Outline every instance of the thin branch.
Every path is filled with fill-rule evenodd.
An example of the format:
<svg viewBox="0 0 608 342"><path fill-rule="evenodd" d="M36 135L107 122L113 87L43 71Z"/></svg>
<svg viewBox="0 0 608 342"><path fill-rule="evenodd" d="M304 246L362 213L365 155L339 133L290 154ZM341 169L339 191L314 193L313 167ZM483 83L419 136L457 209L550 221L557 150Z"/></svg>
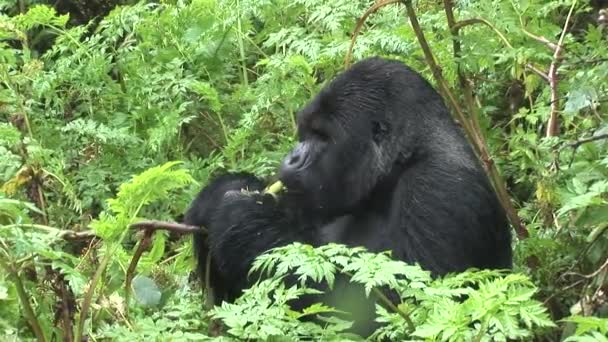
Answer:
<svg viewBox="0 0 608 342"><path fill-rule="evenodd" d="M586 281L585 279L581 279L565 287L558 290L545 299L543 303L545 306L554 298L563 293L577 286L578 286Z"/></svg>
<svg viewBox="0 0 608 342"><path fill-rule="evenodd" d="M52 279L51 283L51 287L53 291L59 298L56 304L56 312L54 321L54 325L58 326L61 320L61 327L63 330L63 342L73 342L73 324L74 322L73 317L76 304L76 300L73 293L61 271L53 269L50 265L45 266L48 277Z"/></svg>
<svg viewBox="0 0 608 342"><path fill-rule="evenodd" d="M211 271L210 273L211 267L211 252L209 251L207 255L205 266L205 276L204 274L205 284L206 295L205 302L205 308L209 310L213 308L215 300L215 294L213 289L211 286Z"/></svg>
<svg viewBox="0 0 608 342"><path fill-rule="evenodd" d="M135 229L155 231L161 229L168 230L180 234L190 234L200 232L207 234L207 230L203 227L201 227L190 225L167 221L151 220L145 220L132 224L129 226L131 229Z"/></svg>
<svg viewBox="0 0 608 342"><path fill-rule="evenodd" d="M603 264L595 271L592 273L587 275L583 275L584 278L590 279L595 277L596 276L605 269L608 268L608 257Z"/></svg>
<svg viewBox="0 0 608 342"><path fill-rule="evenodd" d="M573 149L573 153L568 165L568 167L571 167L572 163L573 163L575 154L577 150L581 145L592 142L604 139L608 139L608 134L601 134L587 138L581 139L564 145L557 150L556 162L559 162L561 151L566 148L571 148Z"/></svg>
<svg viewBox="0 0 608 342"><path fill-rule="evenodd" d="M103 257L90 282L89 283L89 288L85 293L83 298L79 315L75 330L74 341L79 342L84 341L84 329L88 314L96 287L102 275L110 261L115 251L115 247L114 250L107 251L107 252Z"/></svg>
<svg viewBox="0 0 608 342"><path fill-rule="evenodd" d="M606 134L601 134L587 138L584 138L567 144L562 147L562 149L568 147L570 147L576 150L578 148L582 145L587 143L596 141L604 139L608 139L608 133Z"/></svg>
<svg viewBox="0 0 608 342"><path fill-rule="evenodd" d="M581 264L584 258L594 245L598 242L605 232L608 232L608 223L603 227L599 226L599 231L595 235L591 241L587 243L583 250L578 255L575 262L565 271L558 278L565 281L565 276L575 273L571 271L577 266Z"/></svg>
<svg viewBox="0 0 608 342"><path fill-rule="evenodd" d="M402 0L406 7L410 22L425 56L426 61L429 66L442 94L447 98L454 113L463 126L469 140L479 153L479 156L488 174L494 185L498 198L517 234L520 239L528 238L529 234L518 215L502 178L497 169L491 157L485 140L479 130L479 126L474 121L470 122L466 116L458 103L441 73L441 69L437 64L422 30L417 19L417 16L410 0ZM454 29L457 33L458 29L466 25L460 24L458 28ZM488 22L481 19L480 22Z"/></svg>
<svg viewBox="0 0 608 342"><path fill-rule="evenodd" d="M522 25L521 29L527 36L545 45L553 51L555 51L558 47L559 46L545 38L544 36L538 36L526 30Z"/></svg>
<svg viewBox="0 0 608 342"><path fill-rule="evenodd" d="M563 44L568 28L569 22L577 1L575 0L572 5L567 16L562 32L553 55L553 59L548 72L551 97L550 112L550 116L547 124L546 133L546 137L556 136L559 132L559 125L558 120L559 108L558 81L557 70L563 49Z"/></svg>
<svg viewBox="0 0 608 342"><path fill-rule="evenodd" d="M128 228L144 230L144 235L139 244L134 254L128 269L127 271L125 287L127 298L130 292L130 287L136 267L143 253L149 246L153 232L160 229L167 230L180 234L188 234L199 233L208 234L206 228L202 227L167 221L149 220L145 220L130 225ZM205 303L205 306L209 309L213 306L214 300L214 295L213 290L210 285L210 266L211 254L209 253L207 257L207 263L205 269L205 285L207 296Z"/></svg>
<svg viewBox="0 0 608 342"><path fill-rule="evenodd" d="M450 107L456 118L460 122L471 145L479 155L487 172L495 187L499 199L509 219L517 233L518 237L521 239L525 238L529 235L511 201L510 196L503 181L490 156L488 148L483 137L479 131L479 125L473 125L465 115L454 95L442 75L441 69L437 64L428 44L425 38L410 0L400 0L399 2L405 5L410 22L425 56L425 60L430 68L438 86L438 91L447 99L447 103ZM353 36L351 40L351 45L345 59L345 66L349 65L353 47L360 30L369 15L384 6L398 2L394 0L385 0L385 1L377 3L368 9L357 23ZM506 38L490 23L486 20L482 19L471 19L457 23L451 28L456 32L463 27L477 23L482 23L493 29L507 46L512 47ZM545 75L534 67L533 71L540 74L540 76L546 79ZM471 97L470 101L474 102Z"/></svg>
<svg viewBox="0 0 608 342"><path fill-rule="evenodd" d="M352 57L352 53L354 45L363 25L368 17L379 9L390 4L398 3L402 0L386 0L384 1L378 2L368 9L358 21L352 35L351 39L351 43L348 51L346 55L344 63L345 67L347 67L350 65L350 61Z"/></svg>
<svg viewBox="0 0 608 342"><path fill-rule="evenodd" d="M76 240L96 238L96 234L92 230L80 231L75 231L65 230L49 226L37 224L13 224L1 227L6 229L15 228L28 228L41 230L46 232L50 234L56 234L58 238L69 240Z"/></svg>
<svg viewBox="0 0 608 342"><path fill-rule="evenodd" d="M372 292L376 295L381 302L382 302L392 310L403 318L408 326L408 330L412 333L415 329L415 325L408 313L398 308L381 290L374 286L371 288ZM340 271L348 276L352 279L354 275L348 271L344 271L344 268Z"/></svg>
<svg viewBox="0 0 608 342"><path fill-rule="evenodd" d="M145 229L143 238L140 241L136 250L132 258L126 273L125 290L125 300L127 311L127 318L129 313L128 309L129 305L130 289L131 285L137 265L143 253L150 245L152 236L154 231L151 229Z"/></svg>
<svg viewBox="0 0 608 342"><path fill-rule="evenodd" d="M479 23L483 24L487 26L493 30L499 37L503 42L506 45L510 48L514 48L507 39L495 26L485 19L481 18L472 18L470 19L462 20L454 24L451 30L457 32L463 27Z"/></svg>
<svg viewBox="0 0 608 342"><path fill-rule="evenodd" d="M453 45L453 52L456 62L457 70L457 74L460 86L463 90L465 101L469 109L470 117L474 120L471 120L471 131L477 131L479 127L477 106L475 104L472 88L471 81L466 78L463 71L459 60L461 56L461 46L459 38L459 29L454 28L457 24L453 11L453 5L452 0L444 0L444 9L452 37ZM471 144L475 149L476 153L480 154L480 149L477 143ZM466 118L462 119L466 121Z"/></svg>
<svg viewBox="0 0 608 342"><path fill-rule="evenodd" d="M31 305L29 300L30 296L26 293L25 287L17 270L14 269L11 265L6 262L4 258L0 258L0 267L5 270L7 274L9 274L13 281L19 300L23 309L23 313L26 319L30 325L32 329L34 335L38 341L46 341L46 338L36 315Z"/></svg>
<svg viewBox="0 0 608 342"><path fill-rule="evenodd" d="M513 47L508 40L493 24L486 20L482 18L470 18L472 19L463 20L454 23L454 24L450 29L457 34L461 28L472 25L477 24L484 24L497 34L498 36L505 45L510 48L514 48ZM542 78L549 83L549 76L544 72L528 62L525 67L536 74Z"/></svg>
<svg viewBox="0 0 608 342"><path fill-rule="evenodd" d="M529 63L525 65L525 67L536 74L542 78L547 82L549 82L549 76L544 72L533 65Z"/></svg>

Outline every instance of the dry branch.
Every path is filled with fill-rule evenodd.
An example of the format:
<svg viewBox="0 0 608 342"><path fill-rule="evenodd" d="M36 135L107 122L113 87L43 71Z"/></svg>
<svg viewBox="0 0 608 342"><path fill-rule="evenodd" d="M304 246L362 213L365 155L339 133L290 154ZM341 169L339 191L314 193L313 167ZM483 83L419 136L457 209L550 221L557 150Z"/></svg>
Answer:
<svg viewBox="0 0 608 342"><path fill-rule="evenodd" d="M517 234L521 240L529 236L528 232L518 215L503 180L494 164L476 118L471 119L467 118L446 81L443 77L441 69L437 63L418 21L416 13L410 0L386 0L377 3L370 7L358 21L351 40L351 44L345 58L345 66L349 65L352 54L352 50L360 30L368 16L380 8L390 4L401 3L406 7L407 15L424 55L426 62L429 66L437 84L439 93L444 97L456 118L461 124L469 141L483 163L484 167L496 190L498 198ZM455 22L451 8L451 1L444 4L449 7L450 14L448 20L453 34L457 34L460 28L477 23L482 23L493 29L496 33L507 46L512 47L506 38L490 23L486 20L477 18L470 19L459 22ZM473 92L470 86L470 82L459 73L461 84L466 87L465 95L474 115L477 110L474 104ZM533 66L531 69L545 79L548 77ZM460 53L459 43L455 43L455 53Z"/></svg>
<svg viewBox="0 0 608 342"><path fill-rule="evenodd" d="M362 17L358 20L355 28L352 35L351 39L351 43L348 51L345 57L345 61L344 62L345 68L350 65L350 61L352 57L352 51L356 40L360 32L363 25L368 17L379 9L390 4L398 3L402 0L386 0L384 1L380 1L376 3L365 12Z"/></svg>
<svg viewBox="0 0 608 342"><path fill-rule="evenodd" d="M207 234L207 230L203 227L196 226L173 222L168 221L150 220L144 220L133 224L129 226L132 229L136 229L154 231L161 229L168 230L180 234L190 234L200 232Z"/></svg>
<svg viewBox="0 0 608 342"><path fill-rule="evenodd" d="M151 240L154 230L150 229L146 229L142 238L139 242L138 246L132 258L126 273L125 290L125 302L129 304L130 290L131 284L134 277L135 270L138 263L142 256L144 251L150 246ZM128 309L129 306L127 304L127 317L129 313Z"/></svg>
<svg viewBox="0 0 608 342"><path fill-rule="evenodd" d="M573 3L568 14L560 37L553 55L553 59L548 72L549 82L551 95L550 114L548 122L547 121L546 136L549 137L556 136L559 132L559 124L558 119L559 109L558 82L557 70L563 49L563 42L568 29L568 27L572 13L577 2L573 0Z"/></svg>

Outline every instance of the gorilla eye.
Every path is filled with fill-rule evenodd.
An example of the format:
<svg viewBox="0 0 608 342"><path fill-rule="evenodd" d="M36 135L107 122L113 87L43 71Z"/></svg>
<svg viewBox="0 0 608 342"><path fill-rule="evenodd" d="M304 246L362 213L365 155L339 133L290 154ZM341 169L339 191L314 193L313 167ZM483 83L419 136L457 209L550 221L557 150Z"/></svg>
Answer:
<svg viewBox="0 0 608 342"><path fill-rule="evenodd" d="M325 140L329 140L329 135L325 132L321 130L317 129L311 129L311 134L318 138L325 141Z"/></svg>
<svg viewBox="0 0 608 342"><path fill-rule="evenodd" d="M373 141L378 142L388 135L390 131L390 127L387 122L378 121L374 121L372 124L372 131Z"/></svg>

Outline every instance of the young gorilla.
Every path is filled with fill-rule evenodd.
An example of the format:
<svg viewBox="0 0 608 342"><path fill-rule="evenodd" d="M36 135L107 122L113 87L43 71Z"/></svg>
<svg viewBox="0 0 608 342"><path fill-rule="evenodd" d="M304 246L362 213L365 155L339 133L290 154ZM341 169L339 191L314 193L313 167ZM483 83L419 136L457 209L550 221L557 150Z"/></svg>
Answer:
<svg viewBox="0 0 608 342"><path fill-rule="evenodd" d="M332 242L364 247L375 252L391 250L394 258L410 263L418 262L435 275L475 268L511 268L510 230L503 211L481 166L458 126L452 120L438 93L419 75L401 63L379 58L370 58L357 63L334 79L299 113L297 118L299 143L283 161L279 178L289 190L276 201L261 194L242 194L239 189L262 190L265 184L250 174L223 175L210 183L194 201L185 218L185 223L204 226L209 230L208 245L212 256L211 277L218 300L233 301L249 284L247 274L254 258L271 248L298 241L316 246ZM194 239L201 272L205 266L207 251L202 235ZM369 334L371 327L367 326L359 330Z"/></svg>

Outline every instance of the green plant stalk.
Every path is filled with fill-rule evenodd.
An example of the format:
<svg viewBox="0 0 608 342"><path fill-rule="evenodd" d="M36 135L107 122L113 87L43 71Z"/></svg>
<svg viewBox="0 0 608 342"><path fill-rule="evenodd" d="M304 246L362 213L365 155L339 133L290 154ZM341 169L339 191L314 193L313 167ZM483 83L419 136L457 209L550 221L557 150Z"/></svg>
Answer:
<svg viewBox="0 0 608 342"><path fill-rule="evenodd" d="M457 22L453 21L453 23L450 28L454 32L458 32L462 28L466 26L477 24L479 23L488 26L491 30L495 32L496 34L501 40L505 45L512 49L513 47L505 36L492 24L488 21L482 18L473 18L469 19L463 20ZM444 6L447 6L444 1ZM452 18L451 20L453 20L453 16Z"/></svg>
<svg viewBox="0 0 608 342"><path fill-rule="evenodd" d="M84 296L76 328L76 332L74 338L76 342L80 342L82 341L84 326L96 287L98 282L110 261L113 256L128 234L129 229L125 229L118 240L113 245L109 247L100 264L96 270L89 287ZM133 214L131 220L135 218L143 205L143 200Z"/></svg>
<svg viewBox="0 0 608 342"><path fill-rule="evenodd" d="M415 33L418 41L424 53L426 62L429 66L442 94L446 97L453 112L461 123L469 140L479 153L484 166L496 190L499 199L505 211L519 238L523 239L529 236L529 234L518 215L512 203L504 182L490 156L488 148L482 135L473 125L468 119L462 110L455 97L441 73L441 70L437 64L418 21L416 13L410 0L402 0L406 7L408 17Z"/></svg>
<svg viewBox="0 0 608 342"><path fill-rule="evenodd" d="M490 166L489 150L481 132L481 127L479 123L479 107L476 103L474 94L471 83L466 77L463 72L460 63L457 63L457 72L460 85L463 92L465 102L470 114L470 124L476 138L477 143L473 145L484 161L484 165L492 180L503 206L508 213L510 220L521 238L527 236L527 232L524 233L525 229L521 229L523 226L519 217L512 206L510 196L505 187L501 176L496 169L493 163ZM444 0L444 9L453 40L453 49L454 55L458 60L461 55L461 46L458 38L459 30L456 26L464 22L456 22L454 16L452 4L452 0ZM471 19L472 22L481 22L492 28L508 47L512 48L511 44L507 40L492 24L483 19Z"/></svg>
<svg viewBox="0 0 608 342"><path fill-rule="evenodd" d="M415 326L409 314L404 311L400 309L386 297L386 295L376 287L373 287L372 290L377 297L386 305L392 310L401 316L406 322L408 326L408 330L412 333L415 329Z"/></svg>
<svg viewBox="0 0 608 342"><path fill-rule="evenodd" d="M386 305L392 310L403 318L408 326L408 330L412 333L415 329L415 326L409 314L404 311L400 309L383 293L377 287L372 287L372 291L378 298L382 302ZM342 269L341 268L340 272L347 275L348 277L352 278L353 274Z"/></svg>
<svg viewBox="0 0 608 342"><path fill-rule="evenodd" d="M18 273L14 270L4 261L3 257L0 261L0 267L5 270L6 273L10 275L13 279L19 300L23 309L25 317L29 323L35 336L38 341L46 341L46 338L38 320L30 303L28 297L29 297L26 291L22 281Z"/></svg>
<svg viewBox="0 0 608 342"><path fill-rule="evenodd" d="M564 38L568 30L568 26L572 14L576 5L577 1L574 0L568 14L558 42L553 55L553 59L549 68L548 75L549 79L551 99L550 106L550 114L546 126L546 137L558 136L560 127L559 120L559 116L560 98L558 92L558 68L563 49Z"/></svg>
<svg viewBox="0 0 608 342"><path fill-rule="evenodd" d="M224 138L224 143L228 144L229 138L228 134L228 130L223 120L221 113L216 113L219 121L219 123L222 129L222 133Z"/></svg>
<svg viewBox="0 0 608 342"><path fill-rule="evenodd" d="M82 341L84 325L92 299L96 285L109 262L112 256L114 255L118 245L108 248L108 252L104 256L93 277L91 280L89 289L85 294L79 316L76 328L76 332L74 337L76 342Z"/></svg>
<svg viewBox="0 0 608 342"><path fill-rule="evenodd" d="M240 54L242 71L243 75L243 82L245 86L248 86L248 80L246 64L244 46L242 35L241 13L240 2L241 1L237 0L237 27L239 34L237 35L238 37L239 52Z"/></svg>
<svg viewBox="0 0 608 342"><path fill-rule="evenodd" d="M463 28L467 26L478 24L483 24L490 28L500 39L506 46L512 49L513 47L506 37L492 24L488 21L482 18L472 18L470 19L462 20L457 22L453 21L450 28L452 34L457 36L459 31ZM528 62L525 67L539 76L546 81L549 82L549 78L547 74ZM452 18L447 21L453 20L453 13Z"/></svg>
<svg viewBox="0 0 608 342"><path fill-rule="evenodd" d="M475 336L474 341L475 342L481 342L486 331L488 326L488 321L486 320L484 321L483 321L480 327L480 329L477 335Z"/></svg>

